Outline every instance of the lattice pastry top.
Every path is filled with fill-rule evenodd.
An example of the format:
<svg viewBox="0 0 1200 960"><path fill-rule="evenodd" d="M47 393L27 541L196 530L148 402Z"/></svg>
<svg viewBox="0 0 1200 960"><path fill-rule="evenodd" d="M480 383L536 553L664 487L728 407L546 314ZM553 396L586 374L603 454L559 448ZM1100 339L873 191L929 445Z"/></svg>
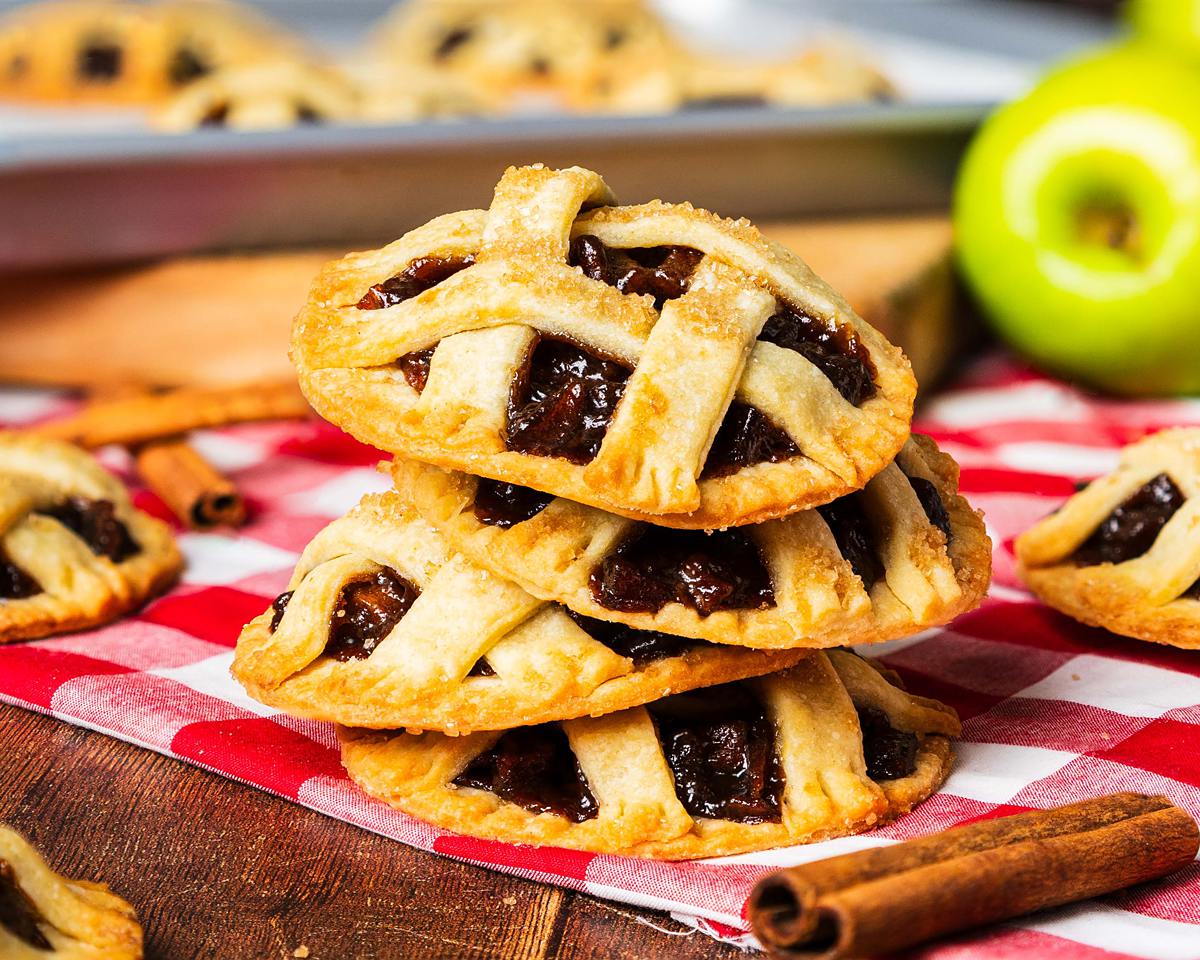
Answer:
<svg viewBox="0 0 1200 960"><path fill-rule="evenodd" d="M488 570L521 584L534 595L566 605L579 614L716 642L765 648L824 647L894 639L947 621L978 604L990 578L990 543L980 518L957 492L957 466L926 438L914 435L899 456L861 491L823 506L757 525L713 533L673 530L629 520L529 490L398 459L391 467L399 490L457 549Z"/></svg>
<svg viewBox="0 0 1200 960"><path fill-rule="evenodd" d="M608 712L652 700L671 692L779 670L796 662L802 654L736 650L572 616L563 607L543 602L452 553L434 528L407 511L397 495L372 496L321 532L305 550L288 589L269 610L246 626L238 642L232 673L256 699L298 715L366 727L428 729L459 733Z"/></svg>
<svg viewBox="0 0 1200 960"><path fill-rule="evenodd" d="M1200 460L1200 428L1166 430L1125 448L1116 471L1089 484L1055 512L1019 536L1015 545L1020 574L1028 586L1047 603L1081 621L1133 637L1187 648L1200 648Z"/></svg>
<svg viewBox="0 0 1200 960"><path fill-rule="evenodd" d="M170 586L181 568L183 560L166 525L133 507L124 486L78 447L34 437L0 432L0 643L80 629L110 621Z"/></svg>
<svg viewBox="0 0 1200 960"><path fill-rule="evenodd" d="M212 0L178 0L174 2L142 4L113 0L65 0L61 2L36 3L15 12L0 23L0 97L47 100L140 103L155 102L218 69L235 64L250 63L266 55L292 48L293 44L276 25L238 5Z"/></svg>
<svg viewBox="0 0 1200 960"><path fill-rule="evenodd" d="M35 848L10 828L0 825L0 956L10 960L139 960L142 956L142 931L132 907L103 884L65 878L53 872Z"/></svg>
<svg viewBox="0 0 1200 960"><path fill-rule="evenodd" d="M706 529L760 521L823 503L860 487L894 457L908 435L915 384L904 357L786 249L767 241L750 223L728 221L686 205L654 203L618 208L598 175L578 168L558 171L536 166L509 170L497 187L491 210L444 215L379 251L350 255L323 270L293 329L293 355L304 391L318 411L365 442L408 457L530 487L633 516L655 515L657 524Z"/></svg>
<svg viewBox="0 0 1200 960"><path fill-rule="evenodd" d="M943 704L905 693L869 662L843 650L812 654L790 670L753 680L698 690L613 714L462 737L340 729L344 764L352 779L367 792L431 824L474 836L614 853L675 859L716 856L834 837L873 828L907 811L940 786L952 762L949 738L960 731L955 713Z"/></svg>

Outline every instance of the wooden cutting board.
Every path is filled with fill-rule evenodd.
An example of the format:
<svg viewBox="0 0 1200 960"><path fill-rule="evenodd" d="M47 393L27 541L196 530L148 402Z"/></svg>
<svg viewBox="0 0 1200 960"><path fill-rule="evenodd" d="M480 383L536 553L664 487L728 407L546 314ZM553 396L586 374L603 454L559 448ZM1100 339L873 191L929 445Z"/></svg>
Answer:
<svg viewBox="0 0 1200 960"><path fill-rule="evenodd" d="M284 379L292 375L286 354L289 326L321 264L342 252L328 250L188 258L122 268L0 278L0 381L103 389L130 382L151 385L208 385ZM796 250L864 316L908 353L924 386L941 374L969 332L955 307L949 224L941 217L774 224L764 232Z"/></svg>

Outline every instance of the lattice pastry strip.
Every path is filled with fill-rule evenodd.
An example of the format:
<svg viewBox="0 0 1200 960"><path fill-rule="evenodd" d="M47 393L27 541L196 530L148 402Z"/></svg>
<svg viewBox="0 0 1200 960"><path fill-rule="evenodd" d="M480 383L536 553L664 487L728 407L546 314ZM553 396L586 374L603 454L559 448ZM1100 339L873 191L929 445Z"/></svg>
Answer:
<svg viewBox="0 0 1200 960"><path fill-rule="evenodd" d="M991 546L980 518L957 492L957 466L927 438L914 435L898 458L857 493L825 506L755 525L709 534L656 527L532 491L397 458L391 467L398 491L460 551L491 572L521 584L535 596L565 605L581 615L713 642L763 648L825 647L893 639L945 622L978 604L987 588Z"/></svg>
<svg viewBox="0 0 1200 960"><path fill-rule="evenodd" d="M451 552L435 529L408 511L396 494L370 497L317 535L303 553L286 593L241 632L232 672L255 698L298 715L366 727L428 729L462 733L618 710L678 690L781 669L798 661L801 653L744 651L626 629L569 615L562 607L541 601Z"/></svg>
<svg viewBox="0 0 1200 960"><path fill-rule="evenodd" d="M142 956L142 931L132 907L103 884L65 878L55 873L32 845L10 828L0 825L0 939L0 955L8 960L139 960Z"/></svg>
<svg viewBox="0 0 1200 960"><path fill-rule="evenodd" d="M906 360L788 250L765 239L746 221L727 221L687 205L616 206L600 176L579 168L557 171L538 166L508 170L489 209L442 216L379 251L350 255L323 270L293 330L293 354L305 393L323 415L375 446L416 459L538 489L634 517L653 514L659 524L700 529L755 522L826 502L860 487L895 455L907 436L915 385Z"/></svg>
<svg viewBox="0 0 1200 960"><path fill-rule="evenodd" d="M1057 510L1021 535L1015 545L1021 577L1042 600L1083 622L1142 639L1185 647L1200 647L1200 502L1200 428L1161 431L1124 449L1117 470L1092 482Z"/></svg>
<svg viewBox="0 0 1200 960"><path fill-rule="evenodd" d="M0 433L0 644L107 623L169 587L182 568L182 558L166 525L134 508L123 485L83 451L67 444L11 433Z"/></svg>
<svg viewBox="0 0 1200 960"><path fill-rule="evenodd" d="M950 738L960 731L955 713L943 704L906 694L873 666L845 650L811 654L787 672L695 691L607 715L460 737L340 728L344 763L353 780L369 793L431 824L471 835L515 842L543 843L591 851L677 859L723 855L855 833L879 825L911 809L941 784L951 764Z"/></svg>

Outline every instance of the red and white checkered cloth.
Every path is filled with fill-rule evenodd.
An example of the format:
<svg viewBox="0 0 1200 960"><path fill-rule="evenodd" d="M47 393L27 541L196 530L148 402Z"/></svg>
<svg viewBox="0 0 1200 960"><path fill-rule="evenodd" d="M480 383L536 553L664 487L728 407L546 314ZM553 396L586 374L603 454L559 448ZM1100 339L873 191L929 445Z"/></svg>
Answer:
<svg viewBox="0 0 1200 960"><path fill-rule="evenodd" d="M324 424L258 424L198 435L195 442L212 461L235 477L251 506L251 522L235 534L180 534L188 565L183 585L133 618L93 632L0 648L0 698L188 761L419 848L635 905L665 910L712 935L749 945L743 907L753 882L771 868L916 836L970 821L1122 790L1162 793L1200 818L1200 655L1127 640L1076 624L1032 601L1014 578L1010 539L1073 492L1073 483L1112 468L1120 446L1167 425L1200 424L1200 402L1118 402L1098 400L1000 359L991 359L926 408L920 425L962 464L962 490L985 512L996 544L996 583L985 606L952 627L873 649L916 690L953 704L965 720L957 766L942 791L899 822L869 835L710 862L664 863L475 840L425 826L357 792L342 771L331 727L281 715L247 698L228 673L238 629L284 588L298 554L319 528L385 482L371 467L379 456ZM1128 956L1173 960L1200 959L1200 863L1167 881L1004 925L910 954L947 960L1031 956L1079 960ZM0 422L25 423L61 412L71 401L46 392L0 391ZM162 517L167 513L156 497L141 491L138 505Z"/></svg>

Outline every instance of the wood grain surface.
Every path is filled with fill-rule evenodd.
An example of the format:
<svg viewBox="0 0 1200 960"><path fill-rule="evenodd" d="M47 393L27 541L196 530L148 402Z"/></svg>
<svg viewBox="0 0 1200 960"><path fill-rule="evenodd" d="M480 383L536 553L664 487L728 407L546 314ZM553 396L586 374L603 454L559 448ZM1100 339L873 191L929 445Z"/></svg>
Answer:
<svg viewBox="0 0 1200 960"><path fill-rule="evenodd" d="M146 958L165 960L308 957L312 960L392 960L396 958L502 958L506 960L545 960L574 958L732 960L746 955L680 926L669 918L465 865L413 849L146 750L30 712L0 705L0 819L26 834L43 851L52 866L73 877L102 880L135 905L146 930Z"/></svg>

